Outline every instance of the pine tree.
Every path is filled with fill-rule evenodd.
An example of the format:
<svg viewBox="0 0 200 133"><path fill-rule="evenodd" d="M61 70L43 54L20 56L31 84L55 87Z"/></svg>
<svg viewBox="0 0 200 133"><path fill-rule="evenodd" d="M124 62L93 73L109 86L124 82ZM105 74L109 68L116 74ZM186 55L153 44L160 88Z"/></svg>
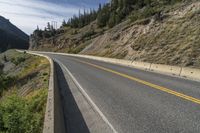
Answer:
<svg viewBox="0 0 200 133"><path fill-rule="evenodd" d="M99 13L102 9L102 5L100 3L99 5L98 11Z"/></svg>
<svg viewBox="0 0 200 133"><path fill-rule="evenodd" d="M108 22L110 17L110 13L109 8L110 10L109 4L106 4L99 13L97 19L97 23L99 27L103 27L107 25L107 21Z"/></svg>
<svg viewBox="0 0 200 133"><path fill-rule="evenodd" d="M67 24L65 24L66 22L63 23L63 25L67 25L73 28L81 28L87 25L96 20L97 20L97 24L99 27L103 27L109 25L107 26L112 27L119 23L131 13L135 10L138 10L146 6L147 8L151 8L154 6L160 4L158 3L167 4L171 4L172 2L172 0L111 0L109 4L108 3L102 6L100 3L97 11L91 9L88 11L85 10L85 8L83 14L79 9L79 14L75 15L71 18L68 20ZM153 12L154 13L149 12L151 13L143 13L148 15L146 16L150 16L147 14L156 14ZM183 1L181 0L174 0L175 2L178 1ZM148 10L147 12L151 11L152 10ZM47 25L47 29L49 29L48 27Z"/></svg>
<svg viewBox="0 0 200 133"><path fill-rule="evenodd" d="M114 10L115 11L118 7L119 6L118 3L119 5L118 0L112 0L111 3L111 10L113 11Z"/></svg>
<svg viewBox="0 0 200 133"><path fill-rule="evenodd" d="M35 30L39 31L39 26L37 24L37 29Z"/></svg>
<svg viewBox="0 0 200 133"><path fill-rule="evenodd" d="M120 10L122 10L124 6L123 3L124 5L123 0L119 0L119 6Z"/></svg>
<svg viewBox="0 0 200 133"><path fill-rule="evenodd" d="M112 13L109 20L108 24L109 28L111 28L115 26L116 22L116 14L114 13Z"/></svg>
<svg viewBox="0 0 200 133"><path fill-rule="evenodd" d="M47 30L50 31L51 30L51 26L49 21L47 24Z"/></svg>
<svg viewBox="0 0 200 133"><path fill-rule="evenodd" d="M67 26L65 19L64 21L63 19L62 26L63 27Z"/></svg>

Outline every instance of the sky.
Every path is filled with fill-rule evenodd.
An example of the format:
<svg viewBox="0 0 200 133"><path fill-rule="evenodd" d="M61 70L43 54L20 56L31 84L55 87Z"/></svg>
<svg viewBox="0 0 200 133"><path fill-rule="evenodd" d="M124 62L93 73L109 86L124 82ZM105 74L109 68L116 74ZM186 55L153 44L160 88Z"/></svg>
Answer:
<svg viewBox="0 0 200 133"><path fill-rule="evenodd" d="M91 8L97 9L99 3L105 3L109 1L110 0L0 0L0 15L10 20L10 22L17 26L19 28L23 31L30 35L37 27L37 25L38 25L40 29L44 29L48 22L56 21L58 24L59 27L64 19L66 20L66 21L75 14L78 14L79 10L83 11L84 9L88 10Z"/></svg>

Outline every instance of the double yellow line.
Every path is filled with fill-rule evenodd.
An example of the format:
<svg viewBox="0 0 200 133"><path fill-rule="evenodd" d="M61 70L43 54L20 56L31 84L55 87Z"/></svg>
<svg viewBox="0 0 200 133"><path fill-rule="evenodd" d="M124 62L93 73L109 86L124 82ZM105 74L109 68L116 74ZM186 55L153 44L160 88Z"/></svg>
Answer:
<svg viewBox="0 0 200 133"><path fill-rule="evenodd" d="M200 99L195 98L184 94L182 93L177 92L167 88L151 83L140 79L136 78L132 76L130 76L126 74L121 73L110 69L100 66L84 61L83 61L76 59L72 59L82 63L89 65L102 70L115 74L128 79L132 80L150 87L164 92L174 95L181 98L195 103L200 104Z"/></svg>

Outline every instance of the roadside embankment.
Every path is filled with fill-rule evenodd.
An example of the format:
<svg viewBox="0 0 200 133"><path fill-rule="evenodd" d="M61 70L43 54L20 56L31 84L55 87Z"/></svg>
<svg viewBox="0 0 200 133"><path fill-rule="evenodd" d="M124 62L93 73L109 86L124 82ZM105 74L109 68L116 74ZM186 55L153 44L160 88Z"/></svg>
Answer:
<svg viewBox="0 0 200 133"><path fill-rule="evenodd" d="M39 56L44 57L50 62L50 74L49 81L48 94L46 110L45 115L44 125L43 129L43 133L54 133L56 132L61 133L65 133L65 131L63 109L61 101L60 93L59 88L57 82L57 78L54 61L50 58L47 56L33 52L27 52L30 54Z"/></svg>
<svg viewBox="0 0 200 133"><path fill-rule="evenodd" d="M1 94L0 99L0 132L11 132L9 133L16 132L34 132L41 133L43 128L43 124L46 104L48 87L49 81L49 64L48 60L42 57L35 56L27 54L26 52L20 53L14 50L10 50L0 54L1 69L0 72L1 72L0 77L0 90Z"/></svg>

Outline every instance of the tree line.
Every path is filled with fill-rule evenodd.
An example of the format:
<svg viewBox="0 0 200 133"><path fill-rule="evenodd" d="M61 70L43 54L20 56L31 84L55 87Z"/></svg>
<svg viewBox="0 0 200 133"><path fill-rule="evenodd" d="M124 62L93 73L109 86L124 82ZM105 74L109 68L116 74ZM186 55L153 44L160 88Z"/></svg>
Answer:
<svg viewBox="0 0 200 133"><path fill-rule="evenodd" d="M110 3L102 4L104 5L99 4L99 9L98 7L97 11L93 10L90 10L90 12L83 11L85 12L82 15L79 11L79 15L78 16L74 15L73 17L69 19L67 23L64 20L62 26L69 26L73 28L81 28L89 24L95 20L97 20L97 23L99 27L102 27L107 26L111 28L112 27L119 23L131 13L137 10L141 9L145 7L150 8L152 8L156 6L172 4L176 2L179 2L183 0L111 0L111 2ZM155 12L151 13L148 14L153 15L157 12L153 13ZM152 11L150 10L149 10L150 12Z"/></svg>
<svg viewBox="0 0 200 133"><path fill-rule="evenodd" d="M110 28L111 28L123 21L126 17L130 15L131 20L135 21L135 20L143 18L146 18L160 13L159 8L163 6L176 3L177 2L186 1L188 0L111 0L110 3L100 4L97 10L91 9L88 11L84 10L82 14L80 10L79 9L79 14L72 17L66 22L64 19L61 26L62 27L81 28L89 24L94 21L97 21L97 25L101 28L106 26ZM35 35L40 38L48 38L54 36L54 35L62 33L62 30L56 30L48 21L47 25L44 30L37 28L34 32ZM137 12L141 9L144 9L143 12Z"/></svg>

